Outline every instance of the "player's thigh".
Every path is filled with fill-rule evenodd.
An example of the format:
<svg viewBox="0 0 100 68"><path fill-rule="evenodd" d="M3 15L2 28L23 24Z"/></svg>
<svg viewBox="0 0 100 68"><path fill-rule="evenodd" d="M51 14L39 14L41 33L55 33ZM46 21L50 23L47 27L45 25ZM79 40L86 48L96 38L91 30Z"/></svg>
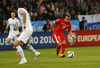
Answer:
<svg viewBox="0 0 100 68"><path fill-rule="evenodd" d="M59 34L53 33L53 37L54 41L58 44L57 45L61 46L62 45L61 36Z"/></svg>
<svg viewBox="0 0 100 68"><path fill-rule="evenodd" d="M7 38L13 39L14 35L15 34L9 33L8 37Z"/></svg>
<svg viewBox="0 0 100 68"><path fill-rule="evenodd" d="M13 39L14 35L11 33L10 32L7 38L8 43L9 42Z"/></svg>
<svg viewBox="0 0 100 68"><path fill-rule="evenodd" d="M62 33L61 36L61 42L64 44L66 44L66 39L64 35Z"/></svg>

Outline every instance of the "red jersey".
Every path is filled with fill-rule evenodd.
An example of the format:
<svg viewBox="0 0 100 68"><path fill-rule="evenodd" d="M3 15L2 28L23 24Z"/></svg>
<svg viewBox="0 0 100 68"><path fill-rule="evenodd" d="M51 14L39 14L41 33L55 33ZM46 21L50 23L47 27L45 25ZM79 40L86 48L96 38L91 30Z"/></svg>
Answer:
<svg viewBox="0 0 100 68"><path fill-rule="evenodd" d="M59 33L59 32L62 33L68 28L68 32L69 31L71 30L71 26L70 22L66 23L64 18L62 19L58 19L53 22L56 24L54 31L54 32Z"/></svg>

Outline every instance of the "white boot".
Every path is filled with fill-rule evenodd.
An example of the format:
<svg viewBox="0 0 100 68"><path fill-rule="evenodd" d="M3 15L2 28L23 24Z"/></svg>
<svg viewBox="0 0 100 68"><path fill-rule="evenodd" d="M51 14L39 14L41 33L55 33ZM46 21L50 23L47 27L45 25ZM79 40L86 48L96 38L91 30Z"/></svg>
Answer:
<svg viewBox="0 0 100 68"><path fill-rule="evenodd" d="M27 63L27 60L26 59L23 59L18 63L21 64Z"/></svg>
<svg viewBox="0 0 100 68"><path fill-rule="evenodd" d="M35 55L35 59L33 60L37 61L38 57L40 56L40 52L36 52Z"/></svg>

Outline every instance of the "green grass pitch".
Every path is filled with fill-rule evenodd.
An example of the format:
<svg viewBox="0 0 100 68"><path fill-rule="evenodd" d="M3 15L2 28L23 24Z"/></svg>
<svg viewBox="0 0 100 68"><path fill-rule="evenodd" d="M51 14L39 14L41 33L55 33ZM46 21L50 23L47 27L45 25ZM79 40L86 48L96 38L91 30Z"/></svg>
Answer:
<svg viewBox="0 0 100 68"><path fill-rule="evenodd" d="M74 58L67 58L67 56L64 58L59 58L55 55L56 51L55 53L56 49L55 48L51 49L38 49L36 50L41 52L41 56L39 57L38 61L34 61L34 57L35 57L33 53L29 52L28 50L24 50L25 56L28 62L25 64L20 65L17 63L19 63L21 59L19 55L16 55L16 50L8 51L0 51L0 68L100 68L100 47L98 46L96 47L80 47L70 48L66 48L66 50L65 54L67 54L68 51L74 51L75 55Z"/></svg>

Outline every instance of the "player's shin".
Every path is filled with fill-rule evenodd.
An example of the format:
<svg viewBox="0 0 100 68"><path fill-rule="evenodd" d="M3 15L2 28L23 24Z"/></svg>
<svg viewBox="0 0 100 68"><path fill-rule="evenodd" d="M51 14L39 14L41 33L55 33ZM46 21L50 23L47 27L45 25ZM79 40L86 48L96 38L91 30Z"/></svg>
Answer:
<svg viewBox="0 0 100 68"><path fill-rule="evenodd" d="M58 55L61 47L62 46L57 45L56 48L56 52Z"/></svg>
<svg viewBox="0 0 100 68"><path fill-rule="evenodd" d="M64 54L65 50L65 48L66 44L62 44L61 49L61 54Z"/></svg>
<svg viewBox="0 0 100 68"><path fill-rule="evenodd" d="M36 61L40 55L40 52L37 52L31 45L27 44L26 48L30 50L31 52L35 54L35 59L34 60Z"/></svg>
<svg viewBox="0 0 100 68"><path fill-rule="evenodd" d="M26 48L30 50L31 52L35 54L36 53L38 52L31 46L32 45L27 44Z"/></svg>
<svg viewBox="0 0 100 68"><path fill-rule="evenodd" d="M16 48L19 53L20 57L21 55L22 60L26 60L24 55L23 48L22 50L21 46L17 46Z"/></svg>

